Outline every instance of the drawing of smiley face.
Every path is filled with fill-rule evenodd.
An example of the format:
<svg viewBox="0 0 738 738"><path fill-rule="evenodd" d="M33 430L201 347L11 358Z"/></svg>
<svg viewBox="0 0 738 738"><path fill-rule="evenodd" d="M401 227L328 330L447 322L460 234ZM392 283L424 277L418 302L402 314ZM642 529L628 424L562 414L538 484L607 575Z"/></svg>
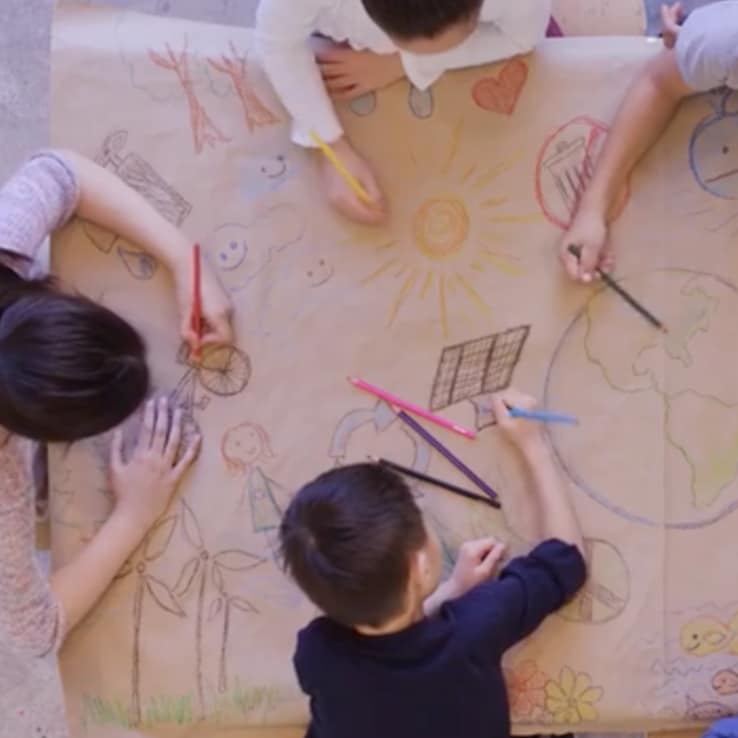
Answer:
<svg viewBox="0 0 738 738"><path fill-rule="evenodd" d="M277 180L284 176L287 172L287 163L285 158L282 154L277 156L263 161L260 167L260 171L262 175L271 180Z"/></svg>
<svg viewBox="0 0 738 738"><path fill-rule="evenodd" d="M227 271L233 271L242 265L248 254L248 244L246 238L232 237L220 245L216 257L218 268Z"/></svg>
<svg viewBox="0 0 738 738"><path fill-rule="evenodd" d="M250 158L242 164L241 175L243 184L241 190L244 197L249 200L257 200L271 193L279 191L285 184L297 174L299 168L283 154L273 156Z"/></svg>
<svg viewBox="0 0 738 738"><path fill-rule="evenodd" d="M263 445L264 443L263 438L256 427L250 424L245 424L231 431L227 437L224 446L224 454L228 457L236 459L246 466L250 465L260 460L264 449Z"/></svg>
<svg viewBox="0 0 738 738"><path fill-rule="evenodd" d="M719 113L718 115L703 122L696 128L690 143L690 164L696 180L702 189L719 198L733 200L738 198L738 115L733 114Z"/></svg>
<svg viewBox="0 0 738 738"><path fill-rule="evenodd" d="M334 268L322 258L317 261L307 269L306 274L311 288L316 288L321 286L328 282L334 275Z"/></svg>
<svg viewBox="0 0 738 738"><path fill-rule="evenodd" d="M733 695L738 693L738 673L730 669L726 669L716 673L713 678L711 683L714 690L719 694L725 696Z"/></svg>

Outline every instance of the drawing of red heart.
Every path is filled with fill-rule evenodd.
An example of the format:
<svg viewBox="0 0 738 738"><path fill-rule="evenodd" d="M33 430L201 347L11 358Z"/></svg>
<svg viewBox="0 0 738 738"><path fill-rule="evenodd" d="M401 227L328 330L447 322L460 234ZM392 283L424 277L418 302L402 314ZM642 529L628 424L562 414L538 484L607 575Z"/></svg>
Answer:
<svg viewBox="0 0 738 738"><path fill-rule="evenodd" d="M472 96L477 105L486 111L509 115L513 113L528 77L528 68L524 61L514 58L505 65L496 77L488 77L480 80L474 85Z"/></svg>

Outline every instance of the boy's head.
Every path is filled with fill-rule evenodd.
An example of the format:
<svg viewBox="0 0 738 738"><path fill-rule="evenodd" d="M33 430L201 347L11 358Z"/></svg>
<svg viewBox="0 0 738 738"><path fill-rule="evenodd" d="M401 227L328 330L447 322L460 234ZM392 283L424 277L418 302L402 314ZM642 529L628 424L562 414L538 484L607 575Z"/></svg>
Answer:
<svg viewBox="0 0 738 738"><path fill-rule="evenodd" d="M149 388L149 374L145 359L144 343L135 329L115 313L83 297L63 294L51 283L11 279L0 291L0 425L16 434L46 442L71 442L107 431L130 416L145 397Z"/></svg>
<svg viewBox="0 0 738 738"><path fill-rule="evenodd" d="M429 534L408 486L400 476L378 464L358 464L328 471L301 489L287 509L281 525L280 534L285 567L308 597L329 617L349 627L381 628L384 624L416 608L437 586L441 571L440 551L435 537Z"/></svg>
<svg viewBox="0 0 738 738"><path fill-rule="evenodd" d="M444 52L459 45L470 36L478 24L480 11L484 0L362 0L365 9L374 22L390 36L399 48L412 53L421 54L430 54Z"/></svg>

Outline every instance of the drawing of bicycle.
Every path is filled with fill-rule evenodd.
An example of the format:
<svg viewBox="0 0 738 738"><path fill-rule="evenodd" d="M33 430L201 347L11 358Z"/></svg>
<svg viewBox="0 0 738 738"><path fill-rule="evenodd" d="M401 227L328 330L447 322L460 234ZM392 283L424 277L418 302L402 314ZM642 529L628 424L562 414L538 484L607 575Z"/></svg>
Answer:
<svg viewBox="0 0 738 738"><path fill-rule="evenodd" d="M250 359L246 353L232 345L216 346L204 348L199 364L193 361L189 347L184 343L179 351L177 359L179 364L186 366L185 372L171 395L172 401L184 408L189 415L193 414L195 409L203 410L209 405L212 395L220 397L232 397L246 390L252 374L252 367ZM206 390L198 399L198 389Z"/></svg>

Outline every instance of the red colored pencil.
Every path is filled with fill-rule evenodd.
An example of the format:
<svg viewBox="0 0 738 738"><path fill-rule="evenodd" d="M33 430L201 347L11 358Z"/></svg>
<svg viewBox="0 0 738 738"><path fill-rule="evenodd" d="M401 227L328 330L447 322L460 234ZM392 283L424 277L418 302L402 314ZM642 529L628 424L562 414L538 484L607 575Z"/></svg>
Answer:
<svg viewBox="0 0 738 738"><path fill-rule="evenodd" d="M199 244L194 244L192 253L193 265L193 306L191 322L191 327L196 337L196 341L192 353L194 360L199 361L201 357L202 321L201 271L201 250Z"/></svg>

